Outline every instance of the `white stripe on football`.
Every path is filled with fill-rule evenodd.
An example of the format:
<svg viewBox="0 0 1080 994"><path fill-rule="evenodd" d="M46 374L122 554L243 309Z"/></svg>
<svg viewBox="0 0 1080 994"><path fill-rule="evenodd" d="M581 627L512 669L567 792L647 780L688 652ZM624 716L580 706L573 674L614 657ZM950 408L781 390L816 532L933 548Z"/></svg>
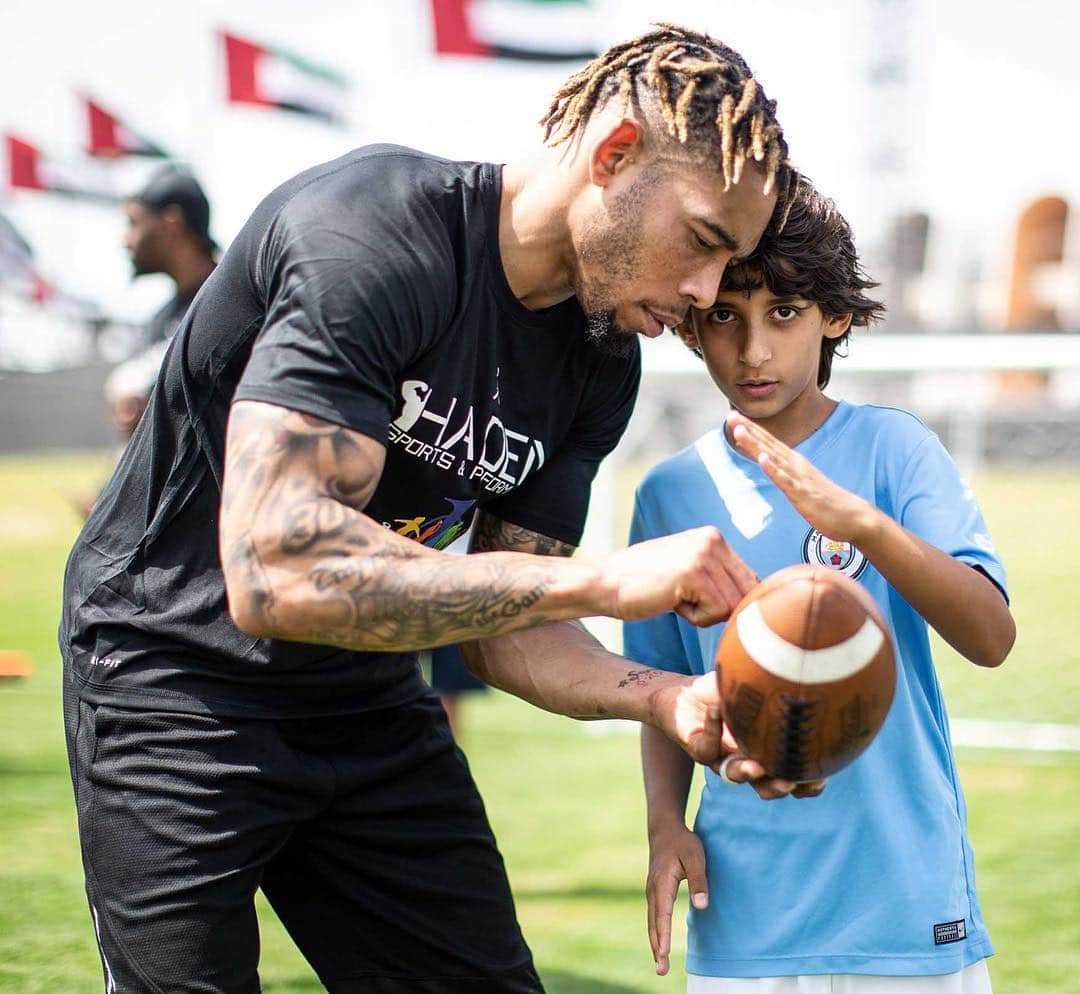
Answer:
<svg viewBox="0 0 1080 994"><path fill-rule="evenodd" d="M875 657L884 639L882 631L868 616L861 627L850 637L835 645L817 649L806 649L788 642L771 629L762 614L760 604L755 601L743 608L736 619L737 632L744 649L762 668L779 677L795 683L812 684L842 680L859 671Z"/></svg>

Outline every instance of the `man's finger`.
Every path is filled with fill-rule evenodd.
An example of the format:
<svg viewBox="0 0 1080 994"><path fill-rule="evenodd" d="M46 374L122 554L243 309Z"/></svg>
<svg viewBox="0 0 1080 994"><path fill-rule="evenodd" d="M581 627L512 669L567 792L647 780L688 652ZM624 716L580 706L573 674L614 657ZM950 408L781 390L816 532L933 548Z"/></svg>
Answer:
<svg viewBox="0 0 1080 994"><path fill-rule="evenodd" d="M797 786L794 782L776 778L768 777L751 782L751 786L760 797L765 800L775 800L790 795Z"/></svg>
<svg viewBox="0 0 1080 994"><path fill-rule="evenodd" d="M737 784L747 783L764 778L766 774L763 766L759 762L737 755L733 757L724 757L725 761L730 759L725 768L725 778L731 782ZM711 767L716 774L720 775L720 767L723 763L717 763Z"/></svg>
<svg viewBox="0 0 1080 994"><path fill-rule="evenodd" d="M824 791L826 784L825 780L814 781L798 784L791 795L798 798L809 798L818 796Z"/></svg>
<svg viewBox="0 0 1080 994"><path fill-rule="evenodd" d="M725 564L729 576L739 594L740 601L757 586L761 578L746 564L741 555L729 547L730 554Z"/></svg>
<svg viewBox="0 0 1080 994"><path fill-rule="evenodd" d="M768 776L760 763L751 759L738 758L732 760L725 769L726 779L734 783L748 783L763 800L773 800L789 795L797 787L794 782Z"/></svg>
<svg viewBox="0 0 1080 994"><path fill-rule="evenodd" d="M700 568L697 597L693 603L685 601L676 606L675 611L691 623L698 627L707 627L727 619L743 596L722 563L706 561Z"/></svg>

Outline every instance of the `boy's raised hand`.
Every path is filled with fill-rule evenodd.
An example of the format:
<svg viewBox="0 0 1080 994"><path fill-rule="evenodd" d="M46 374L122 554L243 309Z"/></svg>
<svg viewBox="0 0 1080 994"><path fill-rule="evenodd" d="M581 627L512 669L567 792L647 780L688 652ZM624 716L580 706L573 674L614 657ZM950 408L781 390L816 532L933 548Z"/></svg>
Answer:
<svg viewBox="0 0 1080 994"><path fill-rule="evenodd" d="M671 939L671 923L674 903L681 881L686 878L694 907L700 910L708 905L708 893L703 845L697 835L681 824L673 823L668 829L650 834L650 861L646 887L648 932L657 974L662 976L668 974Z"/></svg>
<svg viewBox="0 0 1080 994"><path fill-rule="evenodd" d="M867 501L836 484L801 455L777 439L765 429L733 409L728 415L727 422L731 439L740 451L758 464L811 526L831 539L855 543L859 534L869 525L876 511Z"/></svg>

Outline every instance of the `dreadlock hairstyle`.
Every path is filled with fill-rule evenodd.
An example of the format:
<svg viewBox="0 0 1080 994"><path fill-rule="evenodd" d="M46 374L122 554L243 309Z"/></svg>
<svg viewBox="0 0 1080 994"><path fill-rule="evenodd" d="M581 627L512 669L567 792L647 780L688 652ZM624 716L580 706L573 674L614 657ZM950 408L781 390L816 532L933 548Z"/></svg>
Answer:
<svg viewBox="0 0 1080 994"><path fill-rule="evenodd" d="M838 347L848 340L852 327L866 327L885 316L885 305L864 293L880 285L867 277L858 256L850 226L833 201L819 193L808 179L799 176L783 228L776 213L755 250L746 259L728 267L720 286L720 291L749 293L764 286L778 297L798 297L813 302L827 316L852 315L851 327L836 339L823 337L818 374L818 386L823 389L830 381L832 361Z"/></svg>
<svg viewBox="0 0 1080 994"><path fill-rule="evenodd" d="M718 158L726 191L738 183L748 159L761 163L766 175L765 194L777 188L781 228L795 190L796 173L787 158L788 149L775 114L776 102L768 99L743 58L736 51L703 33L667 23L657 23L652 31L608 49L561 85L540 123L545 129L544 142L555 147L581 134L592 113L617 95L623 116L630 107L650 119L659 113L669 139L685 149Z"/></svg>

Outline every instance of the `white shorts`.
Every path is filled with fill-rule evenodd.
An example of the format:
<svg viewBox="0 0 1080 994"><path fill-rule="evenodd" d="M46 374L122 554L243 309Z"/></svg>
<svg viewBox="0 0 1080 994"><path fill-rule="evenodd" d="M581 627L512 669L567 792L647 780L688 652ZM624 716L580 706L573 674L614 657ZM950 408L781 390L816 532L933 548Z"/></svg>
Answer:
<svg viewBox="0 0 1080 994"><path fill-rule="evenodd" d="M847 974L752 978L728 978L688 975L687 994L993 994L986 959L979 961L956 973L930 976L884 976Z"/></svg>

